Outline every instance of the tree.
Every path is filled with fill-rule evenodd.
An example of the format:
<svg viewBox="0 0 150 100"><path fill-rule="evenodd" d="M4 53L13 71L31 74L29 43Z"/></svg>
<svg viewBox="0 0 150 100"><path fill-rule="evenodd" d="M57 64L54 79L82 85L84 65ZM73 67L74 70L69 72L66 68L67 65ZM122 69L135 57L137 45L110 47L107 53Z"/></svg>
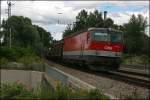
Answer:
<svg viewBox="0 0 150 100"><path fill-rule="evenodd" d="M5 21L3 21L2 26L4 29L3 33L4 37L4 45L8 45L9 41L9 28L11 28L12 40L12 44L13 46L26 48L29 47L36 51L37 53L41 53L41 50L48 51L49 46L50 42L52 39L52 38L49 32L46 31L42 28L38 26L32 25L32 23L30 19L26 17L20 16L11 16L10 18Z"/></svg>
<svg viewBox="0 0 150 100"><path fill-rule="evenodd" d="M103 23L102 14L97 11L99 10L95 10L94 13L89 12L91 13L88 15L88 19L87 24L88 22L88 27L103 27Z"/></svg>
<svg viewBox="0 0 150 100"><path fill-rule="evenodd" d="M69 25L68 25L65 30L63 34L63 38L71 34L72 33L74 32L71 30L71 26Z"/></svg>
<svg viewBox="0 0 150 100"><path fill-rule="evenodd" d="M4 29L8 32L6 32L4 37L5 39L6 37L5 41L9 41L9 39L6 39L9 38L9 28L11 28L12 41L13 45L25 47L29 46L33 46L36 41L36 44L38 40L39 42L39 38L40 38L36 29L32 26L31 21L30 19L26 18L25 18L22 16L11 16L8 20L4 21L2 22L4 22L3 25Z"/></svg>
<svg viewBox="0 0 150 100"><path fill-rule="evenodd" d="M112 28L114 26L114 22L111 18L107 18L104 22L103 27L108 28Z"/></svg>
<svg viewBox="0 0 150 100"><path fill-rule="evenodd" d="M79 24L78 28L83 29L81 28L86 28L87 26L87 22L88 14L87 13L84 9L82 10L81 11L76 18L77 22L78 20L78 26Z"/></svg>
<svg viewBox="0 0 150 100"><path fill-rule="evenodd" d="M68 27L70 27L71 26L67 26L65 31L63 33L63 37L67 36L81 30L86 29L90 27L104 28L104 27L108 28L109 27L113 27L114 23L112 19L111 18L107 18L104 22L104 19L102 17L102 13L97 10L96 10L92 13L91 11L88 15L87 10L86 12L83 8L83 10L80 11L82 12L78 12L80 13L76 16L76 20L75 24L74 24L72 29Z"/></svg>
<svg viewBox="0 0 150 100"><path fill-rule="evenodd" d="M141 15L140 14L136 17L135 15L132 15L128 23L124 25L125 31L123 32L125 32L124 36L125 40L126 51L125 52L132 54L142 54L145 50L146 49L142 49L146 47L144 46L149 43L146 42L148 42L148 38L145 34L144 32L147 24L146 18L145 18ZM146 53L148 51L144 52Z"/></svg>
<svg viewBox="0 0 150 100"><path fill-rule="evenodd" d="M47 54L51 45L51 43L53 39L51 36L51 34L45 30L43 28L36 25L33 26L37 29L37 30L40 36L40 40L42 44L42 48L41 46L42 50L42 54L43 53Z"/></svg>

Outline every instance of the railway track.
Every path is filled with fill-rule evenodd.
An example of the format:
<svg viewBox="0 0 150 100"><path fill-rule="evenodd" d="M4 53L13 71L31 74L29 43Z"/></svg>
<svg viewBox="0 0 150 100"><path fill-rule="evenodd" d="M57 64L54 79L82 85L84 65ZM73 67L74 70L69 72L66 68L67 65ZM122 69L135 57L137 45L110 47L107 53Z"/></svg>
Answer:
<svg viewBox="0 0 150 100"><path fill-rule="evenodd" d="M150 78L148 73L142 73L137 71L136 73L136 71L126 70L122 69L117 71L94 71L87 69L86 70L82 68L76 68L76 66L70 66L68 67L74 68L78 70L86 72L92 74L99 76L104 76L102 77L110 78L115 80L122 81L126 83L139 86L144 87L150 89ZM85 66L84 68L86 68Z"/></svg>
<svg viewBox="0 0 150 100"><path fill-rule="evenodd" d="M149 89L150 89L150 79L147 75L143 74L145 75L142 74L142 76L140 72L140 74L136 73L134 73L126 71L119 70L117 71L106 71L108 72L104 71L97 71L99 72L88 71L88 73L95 74L95 75L104 77L119 81L121 81L129 84L138 86L143 87Z"/></svg>
<svg viewBox="0 0 150 100"><path fill-rule="evenodd" d="M128 69L119 69L119 72L130 74L140 76L146 77L150 77L150 73L148 72L147 72L140 70L135 70L134 68L134 72L132 68L132 70Z"/></svg>
<svg viewBox="0 0 150 100"><path fill-rule="evenodd" d="M133 93L135 88L137 89L137 94L142 98L148 97L149 99L149 78L144 76L137 75L130 73L131 74L124 72L119 71L117 72L102 72L89 70L86 68L80 67L76 65L72 65L68 64L67 65L62 63L58 63L51 61L45 60L45 61L48 65L52 66L69 74L80 79L81 80L90 84L96 87L101 90L105 93L107 93L118 97L119 98L120 98L120 94L127 95L131 94Z"/></svg>
<svg viewBox="0 0 150 100"><path fill-rule="evenodd" d="M149 70L150 66L148 65L137 65L125 64L126 65L121 65L121 67L133 69L136 69L139 70L137 69L142 70Z"/></svg>
<svg viewBox="0 0 150 100"><path fill-rule="evenodd" d="M70 68L76 69L80 71L87 72L85 73L93 74L97 76L102 76L108 78L114 79L115 80L122 81L126 83L139 86L144 87L149 89L150 87L150 81L149 74L135 72L127 70L123 70L123 69L116 71L107 71L109 72L103 71L93 71L88 69L84 69L87 67L81 68L83 67L77 67L74 65L62 64L60 65L66 66Z"/></svg>
<svg viewBox="0 0 150 100"><path fill-rule="evenodd" d="M150 72L149 71L150 67L148 66L145 67L140 65L137 65L137 67L134 65L121 65L120 69L119 70L126 73L138 75L148 77L150 77Z"/></svg>
<svg viewBox="0 0 150 100"><path fill-rule="evenodd" d="M127 83L136 85L148 88L149 90L150 88L150 78L146 76L141 75L143 76L140 75L142 74L137 74L137 72L135 76L135 73L131 73L126 71L127 72L121 71L111 71L107 72L107 75L106 76L110 77L110 75L112 79L113 78L117 80L123 81Z"/></svg>

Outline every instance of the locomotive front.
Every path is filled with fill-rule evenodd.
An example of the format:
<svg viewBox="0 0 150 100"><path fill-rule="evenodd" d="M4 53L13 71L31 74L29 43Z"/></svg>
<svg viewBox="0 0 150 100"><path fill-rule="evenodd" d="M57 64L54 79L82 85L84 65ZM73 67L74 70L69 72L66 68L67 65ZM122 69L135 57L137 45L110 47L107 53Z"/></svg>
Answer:
<svg viewBox="0 0 150 100"><path fill-rule="evenodd" d="M120 31L114 29L108 28L96 28L92 29L89 29L88 32L90 33L91 39L91 43L89 47L89 49L87 53L89 54L87 55L94 55L89 57L87 62L92 65L100 65L98 64L105 65L109 65L109 67L107 68L114 69L118 69L119 66L121 62L121 57L123 49L123 33Z"/></svg>

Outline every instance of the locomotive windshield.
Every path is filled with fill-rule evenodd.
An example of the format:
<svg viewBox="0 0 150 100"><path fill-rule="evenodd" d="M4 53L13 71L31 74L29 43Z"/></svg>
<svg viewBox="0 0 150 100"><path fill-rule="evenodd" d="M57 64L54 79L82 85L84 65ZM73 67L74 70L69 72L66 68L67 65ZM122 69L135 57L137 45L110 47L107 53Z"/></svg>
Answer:
<svg viewBox="0 0 150 100"><path fill-rule="evenodd" d="M108 33L96 32L94 34L94 40L97 41L108 41Z"/></svg>
<svg viewBox="0 0 150 100"><path fill-rule="evenodd" d="M110 35L110 41L114 43L121 43L122 41L122 39L121 34L117 33L113 33L111 34Z"/></svg>
<svg viewBox="0 0 150 100"><path fill-rule="evenodd" d="M93 40L96 41L102 41L107 42L120 43L122 42L122 34L117 32L108 32L110 33L106 32L95 31L93 35Z"/></svg>

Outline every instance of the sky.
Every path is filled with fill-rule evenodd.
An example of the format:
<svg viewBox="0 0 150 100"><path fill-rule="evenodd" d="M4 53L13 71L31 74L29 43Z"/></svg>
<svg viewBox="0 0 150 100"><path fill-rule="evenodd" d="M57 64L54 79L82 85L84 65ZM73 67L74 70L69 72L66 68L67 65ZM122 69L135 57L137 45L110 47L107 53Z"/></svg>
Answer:
<svg viewBox="0 0 150 100"><path fill-rule="evenodd" d="M83 9L84 9L89 12L93 12L96 9L100 12L108 11L107 16L113 19L115 24L122 25L125 23L127 23L129 20L131 15L134 14L136 15L141 14L145 17L147 17L148 25L149 23L149 1L37 1L33 0L31 1L11 1L14 5L12 6L12 10L11 14L13 15L29 17L32 21L32 23L38 25L42 27L46 30L51 33L51 34L54 39L58 40L62 39L62 34L68 24L73 24L71 23L75 22L75 18L79 12ZM1 19L7 19L7 15L6 10L8 8L7 3L7 1L1 1ZM149 27L147 27L145 32L149 37Z"/></svg>

